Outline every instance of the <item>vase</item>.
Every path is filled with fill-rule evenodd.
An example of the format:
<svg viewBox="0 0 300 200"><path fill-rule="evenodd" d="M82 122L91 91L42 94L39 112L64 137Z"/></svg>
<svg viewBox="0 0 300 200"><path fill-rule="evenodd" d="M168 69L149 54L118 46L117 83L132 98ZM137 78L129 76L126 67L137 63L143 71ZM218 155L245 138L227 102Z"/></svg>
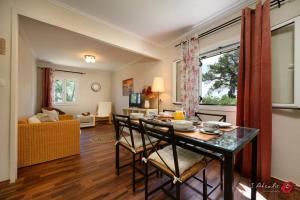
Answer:
<svg viewBox="0 0 300 200"><path fill-rule="evenodd" d="M144 104L144 108L149 108L150 107L150 103L149 100L145 100Z"/></svg>

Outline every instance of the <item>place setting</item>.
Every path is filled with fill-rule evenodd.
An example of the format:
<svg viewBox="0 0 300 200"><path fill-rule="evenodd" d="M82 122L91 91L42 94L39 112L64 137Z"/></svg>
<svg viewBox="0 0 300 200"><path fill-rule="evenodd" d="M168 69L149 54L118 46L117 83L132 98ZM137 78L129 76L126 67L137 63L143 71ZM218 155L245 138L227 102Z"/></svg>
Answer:
<svg viewBox="0 0 300 200"><path fill-rule="evenodd" d="M187 119L177 120L169 120L169 123L173 125L174 129L177 134L195 138L206 141L213 139L222 135L223 135L224 132L228 132L233 130L237 128L237 126L233 126L232 124L227 122L213 121L209 121L203 122L198 119L198 118L193 116Z"/></svg>
<svg viewBox="0 0 300 200"><path fill-rule="evenodd" d="M237 128L237 126L233 126L232 124L227 122L213 121L205 121L207 122L203 122L200 126L199 124L200 128L201 126L200 131L207 134L222 134L220 133L231 131Z"/></svg>

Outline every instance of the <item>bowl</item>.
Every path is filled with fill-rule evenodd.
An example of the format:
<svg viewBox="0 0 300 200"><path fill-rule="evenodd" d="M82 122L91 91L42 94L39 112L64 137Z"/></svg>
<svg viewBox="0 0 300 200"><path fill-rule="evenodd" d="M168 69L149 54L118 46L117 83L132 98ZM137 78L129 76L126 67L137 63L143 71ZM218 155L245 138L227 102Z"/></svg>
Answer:
<svg viewBox="0 0 300 200"><path fill-rule="evenodd" d="M175 130L176 129L186 129L192 126L193 126L193 122L185 120L174 120L173 119L172 124Z"/></svg>

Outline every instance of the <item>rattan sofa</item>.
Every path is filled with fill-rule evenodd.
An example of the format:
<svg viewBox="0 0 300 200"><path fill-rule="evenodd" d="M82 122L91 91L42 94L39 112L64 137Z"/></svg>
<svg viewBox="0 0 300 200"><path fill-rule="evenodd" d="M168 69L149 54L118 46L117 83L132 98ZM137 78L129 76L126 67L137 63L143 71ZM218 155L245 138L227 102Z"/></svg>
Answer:
<svg viewBox="0 0 300 200"><path fill-rule="evenodd" d="M56 122L46 122L35 124L29 124L26 119L20 120L18 126L18 168L32 165L73 155L80 154L80 124L78 120L73 119L73 117L69 115L62 115L58 117L60 120Z"/></svg>

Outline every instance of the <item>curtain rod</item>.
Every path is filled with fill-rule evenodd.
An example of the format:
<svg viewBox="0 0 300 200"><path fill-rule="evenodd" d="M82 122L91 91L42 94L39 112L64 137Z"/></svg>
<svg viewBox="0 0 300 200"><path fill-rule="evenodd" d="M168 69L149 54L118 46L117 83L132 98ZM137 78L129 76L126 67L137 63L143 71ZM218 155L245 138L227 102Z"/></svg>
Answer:
<svg viewBox="0 0 300 200"><path fill-rule="evenodd" d="M54 71L57 71L69 73L72 73L84 75L87 73L75 71L64 70L54 69ZM37 67L40 69L46 68L44 67Z"/></svg>
<svg viewBox="0 0 300 200"><path fill-rule="evenodd" d="M60 70L56 69L53 71L57 71L69 73L81 74L82 75L87 74L83 72L72 71L64 70Z"/></svg>
<svg viewBox="0 0 300 200"><path fill-rule="evenodd" d="M232 25L240 21L241 21L241 16L239 16L226 22L207 31L198 35L198 38L201 38L216 32L227 27ZM275 6L279 8L281 7L282 3L283 3L289 0L272 0L270 3L271 8ZM187 42L187 40L185 41L183 41L175 45L175 47L177 47ZM193 37L189 40L195 39L195 37Z"/></svg>
<svg viewBox="0 0 300 200"><path fill-rule="evenodd" d="M221 50L229 48L229 51L232 51L233 49L237 49L241 46L240 45L239 46L240 42L235 42L235 43L223 46L221 46L217 48L213 49L201 54L199 54L199 58L200 56L202 60L202 58L206 58L208 57L204 55L209 55L211 53L219 51L220 52L215 55L222 53L226 53L227 51L227 50L223 51ZM231 48L229 47L234 47L236 48Z"/></svg>

